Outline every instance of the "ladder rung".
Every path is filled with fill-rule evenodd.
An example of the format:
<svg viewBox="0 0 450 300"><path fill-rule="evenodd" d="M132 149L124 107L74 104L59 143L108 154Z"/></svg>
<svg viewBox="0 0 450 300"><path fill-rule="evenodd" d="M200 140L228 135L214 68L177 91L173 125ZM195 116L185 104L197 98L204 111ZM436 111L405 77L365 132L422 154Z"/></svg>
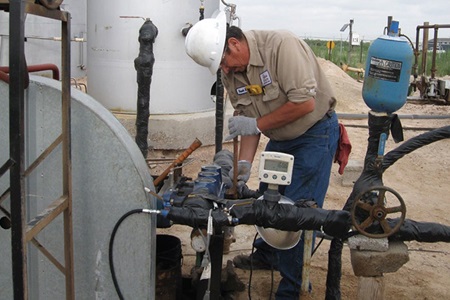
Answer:
<svg viewBox="0 0 450 300"><path fill-rule="evenodd" d="M63 195L58 199L48 206L42 213L38 215L28 223L25 239L26 242L30 241L34 237L53 220L66 209L68 208L68 195Z"/></svg>

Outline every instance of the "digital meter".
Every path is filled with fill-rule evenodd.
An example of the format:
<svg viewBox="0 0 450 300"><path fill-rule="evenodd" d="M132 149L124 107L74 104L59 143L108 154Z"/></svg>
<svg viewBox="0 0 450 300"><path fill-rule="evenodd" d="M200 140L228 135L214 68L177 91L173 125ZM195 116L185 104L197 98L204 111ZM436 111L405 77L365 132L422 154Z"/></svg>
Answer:
<svg viewBox="0 0 450 300"><path fill-rule="evenodd" d="M265 151L261 153L259 168L259 180L265 183L279 185L291 185L291 180L294 161L294 156L285 153Z"/></svg>

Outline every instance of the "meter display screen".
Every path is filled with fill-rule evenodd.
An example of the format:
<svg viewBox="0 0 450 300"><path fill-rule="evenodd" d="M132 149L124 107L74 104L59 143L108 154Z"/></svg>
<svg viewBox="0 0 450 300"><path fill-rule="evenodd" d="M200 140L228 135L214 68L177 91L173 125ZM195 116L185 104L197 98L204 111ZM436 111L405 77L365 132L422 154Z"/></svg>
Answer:
<svg viewBox="0 0 450 300"><path fill-rule="evenodd" d="M273 160L269 160L266 160L264 164L264 169L267 170L281 172L288 172L288 169L289 163L285 161Z"/></svg>
<svg viewBox="0 0 450 300"><path fill-rule="evenodd" d="M294 159L293 155L277 152L266 151L261 153L259 169L259 180L265 183L277 185L287 185L291 184L291 180L293 168Z"/></svg>

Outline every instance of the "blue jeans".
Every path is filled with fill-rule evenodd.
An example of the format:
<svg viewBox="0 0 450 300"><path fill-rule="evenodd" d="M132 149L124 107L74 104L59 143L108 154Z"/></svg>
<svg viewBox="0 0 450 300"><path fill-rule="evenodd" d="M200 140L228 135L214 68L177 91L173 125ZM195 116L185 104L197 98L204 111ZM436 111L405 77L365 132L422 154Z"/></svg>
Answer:
<svg viewBox="0 0 450 300"><path fill-rule="evenodd" d="M280 192L293 201L306 200L313 200L317 203L319 207L323 206L324 199L328 188L331 169L338 143L339 137L339 127L336 113L333 112L330 117L322 120L317 123L301 136L295 139L287 141L276 141L270 140L267 145L265 150L270 151L283 152L294 156L294 167L292 177L291 185L287 186L280 186ZM255 246L257 249L254 254L255 259L271 261L274 256L275 258L274 266L279 270L282 277L277 290L276 295L276 300L287 299L298 299L302 281L302 272L304 243L302 238L300 242L294 247L288 250L278 250L273 248L260 239L255 242ZM268 184L260 183L260 191L265 191Z"/></svg>

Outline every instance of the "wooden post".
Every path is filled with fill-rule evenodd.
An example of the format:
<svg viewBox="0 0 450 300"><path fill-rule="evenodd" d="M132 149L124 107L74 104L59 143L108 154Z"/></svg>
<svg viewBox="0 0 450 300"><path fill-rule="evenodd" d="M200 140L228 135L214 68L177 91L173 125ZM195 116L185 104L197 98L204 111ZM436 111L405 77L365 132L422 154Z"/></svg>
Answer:
<svg viewBox="0 0 450 300"><path fill-rule="evenodd" d="M304 248L303 259L302 278L301 295L305 295L309 294L309 289L310 281L309 276L311 265L312 244L313 236L313 231L309 230L305 230L304 233Z"/></svg>
<svg viewBox="0 0 450 300"><path fill-rule="evenodd" d="M364 300L368 299L373 300L384 300L385 285L383 276L378 276L376 277L359 277L357 297L358 300Z"/></svg>

